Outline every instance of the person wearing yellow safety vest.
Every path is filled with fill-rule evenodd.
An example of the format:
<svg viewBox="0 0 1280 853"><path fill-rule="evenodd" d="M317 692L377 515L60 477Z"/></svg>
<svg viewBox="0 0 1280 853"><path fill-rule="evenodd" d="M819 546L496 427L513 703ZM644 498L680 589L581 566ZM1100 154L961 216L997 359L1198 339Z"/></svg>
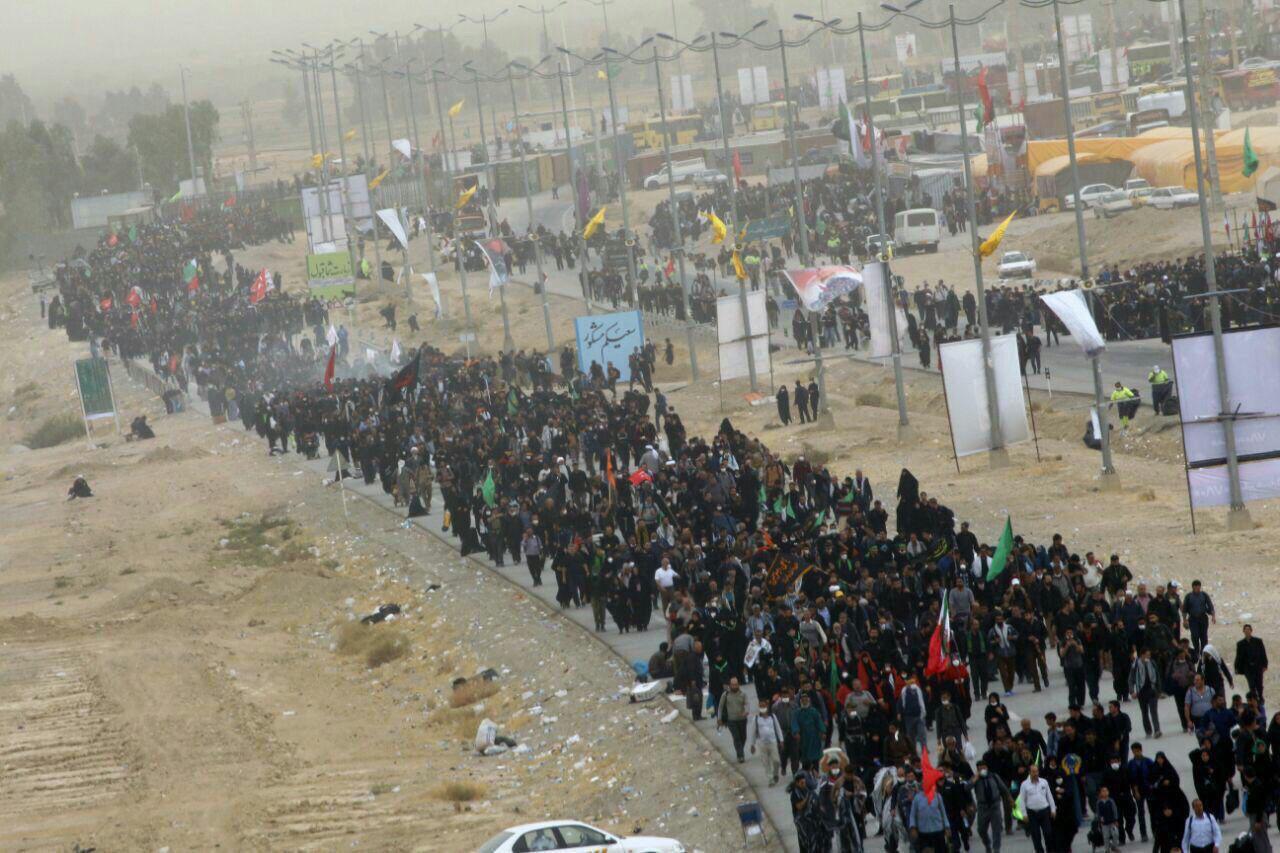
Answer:
<svg viewBox="0 0 1280 853"><path fill-rule="evenodd" d="M1160 414L1162 405L1172 392L1172 382L1167 372L1158 365L1154 365L1148 376L1148 381L1151 386L1153 408L1156 414Z"/></svg>
<svg viewBox="0 0 1280 853"><path fill-rule="evenodd" d="M1122 430L1127 430L1130 421L1136 410L1137 402L1137 396L1133 391L1117 381L1110 397L1111 401L1116 407Z"/></svg>

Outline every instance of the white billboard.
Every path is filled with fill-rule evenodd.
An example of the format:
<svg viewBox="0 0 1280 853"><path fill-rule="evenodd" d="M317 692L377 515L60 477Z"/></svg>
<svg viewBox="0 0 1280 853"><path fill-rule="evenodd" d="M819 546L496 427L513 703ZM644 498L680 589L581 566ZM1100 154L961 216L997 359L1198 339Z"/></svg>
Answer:
<svg viewBox="0 0 1280 853"><path fill-rule="evenodd" d="M747 106L758 104L765 104L770 102L767 68L763 66L756 66L751 68L738 68L738 77L740 101L742 105Z"/></svg>
<svg viewBox="0 0 1280 853"><path fill-rule="evenodd" d="M1234 425L1238 457L1280 455L1280 326L1224 332L1223 340L1229 396L1228 409L1243 417ZM1225 464L1225 425L1218 419L1221 413L1217 368L1212 334L1202 333L1173 339L1174 366L1188 465Z"/></svg>
<svg viewBox="0 0 1280 853"><path fill-rule="evenodd" d="M824 109L833 109L847 101L846 80L842 67L835 66L816 69L815 87L819 97L819 105Z"/></svg>
<svg viewBox="0 0 1280 853"><path fill-rule="evenodd" d="M747 352L748 338L742 315L740 295L733 295L718 298L717 303L717 327L721 381L748 376L750 372ZM769 332L765 292L761 291L748 292L746 301L750 328L750 342L757 376L768 373L770 369Z"/></svg>
<svg viewBox="0 0 1280 853"><path fill-rule="evenodd" d="M1225 465L1189 469L1187 474L1192 507L1196 509L1215 506L1226 506L1230 504L1230 491L1228 469ZM1239 470L1242 498L1245 502L1268 499L1280 496L1280 458L1240 462Z"/></svg>
<svg viewBox="0 0 1280 853"><path fill-rule="evenodd" d="M693 112L696 108L693 95L692 74L670 75L670 105L672 112L681 113Z"/></svg>
<svg viewBox="0 0 1280 853"><path fill-rule="evenodd" d="M916 37L914 33L895 34L895 51L899 65L905 65L916 57Z"/></svg>
<svg viewBox="0 0 1280 853"><path fill-rule="evenodd" d="M940 348L940 360L957 457L991 450L991 429L981 339L970 339L943 344ZM1029 440L1031 436L1026 413L1026 405L1015 334L991 337L991 352L1002 441L1005 446Z"/></svg>
<svg viewBox="0 0 1280 853"><path fill-rule="evenodd" d="M343 214L345 205L346 220L352 221L357 229L363 231L371 227L372 217L367 180L363 174L331 180L324 191L319 187L309 187L302 190L301 201L312 253L320 253L325 251L346 250L346 228ZM343 180L346 187L345 200L343 193Z"/></svg>

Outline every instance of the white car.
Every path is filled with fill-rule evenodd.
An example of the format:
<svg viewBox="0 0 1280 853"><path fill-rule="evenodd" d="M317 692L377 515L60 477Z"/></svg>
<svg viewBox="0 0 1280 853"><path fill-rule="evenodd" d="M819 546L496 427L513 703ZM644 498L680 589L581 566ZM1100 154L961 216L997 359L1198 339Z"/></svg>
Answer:
<svg viewBox="0 0 1280 853"><path fill-rule="evenodd" d="M596 851L606 849L611 853L685 853L685 848L679 841L670 838L642 836L619 836L577 821L562 820L525 824L505 829L479 847L479 853L532 853L536 851Z"/></svg>
<svg viewBox="0 0 1280 853"><path fill-rule="evenodd" d="M1242 70L1255 70L1276 67L1280 62L1268 58L1255 56L1247 58L1241 61L1237 67Z"/></svg>
<svg viewBox="0 0 1280 853"><path fill-rule="evenodd" d="M1150 206L1159 209L1176 209L1182 207L1197 206L1201 198L1198 193L1179 186L1155 188L1145 202Z"/></svg>
<svg viewBox="0 0 1280 853"><path fill-rule="evenodd" d="M998 265L998 274L1000 278L1017 278L1022 277L1031 278L1036 270L1036 261L1020 251L1010 251L1003 254Z"/></svg>
<svg viewBox="0 0 1280 853"><path fill-rule="evenodd" d="M697 186L712 186L723 183L727 183L729 179L724 173L713 169L707 169L693 173L692 178L693 183Z"/></svg>
<svg viewBox="0 0 1280 853"><path fill-rule="evenodd" d="M1074 210L1077 196L1085 208L1091 207L1098 199L1107 194L1117 192L1115 187L1106 183L1088 184L1077 194L1069 194L1064 197L1063 210Z"/></svg>
<svg viewBox="0 0 1280 853"><path fill-rule="evenodd" d="M1126 192L1118 190L1098 196L1090 205L1098 218L1108 218L1133 209L1135 204Z"/></svg>

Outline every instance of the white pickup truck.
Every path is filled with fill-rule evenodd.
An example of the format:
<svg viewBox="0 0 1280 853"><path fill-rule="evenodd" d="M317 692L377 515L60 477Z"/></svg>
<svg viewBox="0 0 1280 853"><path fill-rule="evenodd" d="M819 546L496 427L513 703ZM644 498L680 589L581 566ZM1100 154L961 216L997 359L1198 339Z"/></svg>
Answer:
<svg viewBox="0 0 1280 853"><path fill-rule="evenodd" d="M698 158L678 161L672 161L670 175L665 164L657 172L645 178L643 184L644 189L656 189L664 187L673 182L680 183L692 180L696 173L708 171L704 158Z"/></svg>

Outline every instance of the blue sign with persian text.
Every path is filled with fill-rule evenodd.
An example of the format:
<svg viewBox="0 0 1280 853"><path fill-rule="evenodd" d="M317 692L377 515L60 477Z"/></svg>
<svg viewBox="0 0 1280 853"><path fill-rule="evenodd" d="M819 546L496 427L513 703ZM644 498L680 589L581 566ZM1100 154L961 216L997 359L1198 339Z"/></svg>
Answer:
<svg viewBox="0 0 1280 853"><path fill-rule="evenodd" d="M585 374L589 372L592 362L599 363L607 374L608 366L611 362L621 374L622 381L630 381L629 356L636 350L644 346L644 334L642 318L639 311L627 311L608 314L583 316L575 319L575 328L579 371Z"/></svg>

